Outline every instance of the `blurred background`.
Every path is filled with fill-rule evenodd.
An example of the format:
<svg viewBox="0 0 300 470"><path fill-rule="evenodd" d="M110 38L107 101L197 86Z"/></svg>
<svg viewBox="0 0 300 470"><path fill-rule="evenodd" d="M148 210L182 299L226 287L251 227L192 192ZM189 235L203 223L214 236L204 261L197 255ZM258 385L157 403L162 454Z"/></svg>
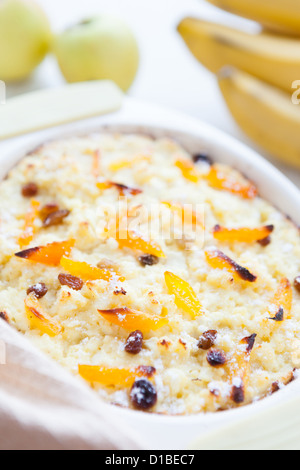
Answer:
<svg viewBox="0 0 300 470"><path fill-rule="evenodd" d="M222 11L202 0L37 0L48 16L54 33L58 33L82 20L103 12L116 14L128 23L136 36L140 50L141 60L137 76L128 93L131 97L161 105L181 111L212 124L255 148L255 144L244 135L231 116L225 103L215 77L192 56L176 29L180 21L187 16L193 16L234 26L250 32L257 30L257 25L248 20L239 18ZM34 90L58 86L65 83L55 58L49 55L38 67L30 78L21 83L8 85L7 90L8 97ZM276 166L281 168L300 188L300 171L275 161Z"/></svg>

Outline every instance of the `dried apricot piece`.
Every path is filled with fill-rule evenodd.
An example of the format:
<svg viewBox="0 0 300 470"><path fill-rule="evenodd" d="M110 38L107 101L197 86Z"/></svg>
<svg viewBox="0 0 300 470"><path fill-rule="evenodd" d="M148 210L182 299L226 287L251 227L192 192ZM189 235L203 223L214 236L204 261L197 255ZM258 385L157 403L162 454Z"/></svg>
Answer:
<svg viewBox="0 0 300 470"><path fill-rule="evenodd" d="M243 228L231 229L223 227L216 225L213 231L214 238L222 242L232 242L253 243L264 240L274 231L274 226L270 225L259 228Z"/></svg>
<svg viewBox="0 0 300 470"><path fill-rule="evenodd" d="M91 383L98 383L104 386L110 387L111 386L124 388L127 387L131 387L137 379L142 377L149 378L153 377L156 371L153 367L146 366L142 366L134 368L111 368L103 366L79 365L78 370L82 378Z"/></svg>
<svg viewBox="0 0 300 470"><path fill-rule="evenodd" d="M117 230L116 239L119 244L120 248L128 248L134 251L138 251L147 254L155 256L159 258L166 258L166 257L160 246L155 242L151 240L147 240L143 237L138 235L134 232L127 230L121 237L121 232Z"/></svg>
<svg viewBox="0 0 300 470"><path fill-rule="evenodd" d="M60 264L63 269L73 276L77 277L85 281L101 280L110 281L112 278L112 274L111 270L105 269L101 269L97 267L92 266L85 262L81 262L72 260L64 256L61 259Z"/></svg>
<svg viewBox="0 0 300 470"><path fill-rule="evenodd" d="M96 178L98 178L100 175L101 171L100 167L101 157L101 151L98 149L93 150L91 149L86 149L84 153L86 155L90 155L92 158L92 175Z"/></svg>
<svg viewBox="0 0 300 470"><path fill-rule="evenodd" d="M180 169L184 178L194 183L196 183L200 180L200 176L201 177L199 173L192 162L186 159L179 159L175 162L175 166Z"/></svg>
<svg viewBox="0 0 300 470"><path fill-rule="evenodd" d="M26 215L25 218L25 222L23 231L19 239L19 244L20 248L22 248L29 245L32 240L33 240L35 232L36 232L35 222L38 216L39 212L40 203L36 200L32 200L30 209Z"/></svg>
<svg viewBox="0 0 300 470"><path fill-rule="evenodd" d="M30 293L25 300L25 308L28 320L29 320L31 328L39 330L42 334L47 334L51 337L56 336L62 332L62 328L60 324L54 319L45 312L42 307L34 293Z"/></svg>
<svg viewBox="0 0 300 470"><path fill-rule="evenodd" d="M232 388L231 391L231 398L236 404L240 404L244 403L245 399L245 393L247 384L249 380L251 354L256 340L257 334L252 335L243 339L239 344L228 366L229 368L229 382Z"/></svg>
<svg viewBox="0 0 300 470"><path fill-rule="evenodd" d="M293 293L292 286L289 280L284 277L280 282L278 289L271 303L269 310L269 320L271 320L275 323L280 323L287 319L291 318L292 305L293 299Z"/></svg>
<svg viewBox="0 0 300 470"><path fill-rule="evenodd" d="M151 160L151 156L149 155L138 155L131 159L125 159L114 162L109 166L109 170L115 172L122 170L122 169L131 168L135 165L142 162L150 162Z"/></svg>
<svg viewBox="0 0 300 470"><path fill-rule="evenodd" d="M169 294L175 296L175 302L178 308L188 314L194 319L200 315L204 314L202 306L195 292L190 284L174 274L170 272L165 272L165 281L168 288Z"/></svg>
<svg viewBox="0 0 300 470"><path fill-rule="evenodd" d="M238 181L228 177L223 171L219 169L215 166L212 166L209 173L205 178L206 178L210 186L218 190L224 190L240 196L246 199L253 199L257 196L258 192L257 188L253 184L249 183L247 184L243 184Z"/></svg>
<svg viewBox="0 0 300 470"><path fill-rule="evenodd" d="M143 191L140 189L136 188L132 188L123 184L117 183L115 182L105 181L103 182L99 182L98 181L97 186L99 190L103 191L107 189L113 188L117 189L120 195L124 197L129 196L134 196L142 193Z"/></svg>
<svg viewBox="0 0 300 470"><path fill-rule="evenodd" d="M129 331L139 330L143 333L147 333L151 331L155 331L161 328L167 324L168 320L159 316L151 315L125 307L108 310L98 310L102 317L108 321L113 324L121 327Z"/></svg>
<svg viewBox="0 0 300 470"><path fill-rule="evenodd" d="M54 267L59 266L62 256L69 256L75 244L75 239L70 239L72 240L61 242L54 242L47 245L33 248L20 252L15 254L15 256L35 263L39 263Z"/></svg>
<svg viewBox="0 0 300 470"><path fill-rule="evenodd" d="M93 161L92 166L92 173L95 178L98 178L100 175L100 160L101 154L99 149L92 152Z"/></svg>
<svg viewBox="0 0 300 470"><path fill-rule="evenodd" d="M223 253L222 251L214 249L215 250L207 250L205 253L206 259L209 265L215 269L225 269L230 272L235 276L247 282L255 282L257 279L257 277L244 267L241 266L233 260L228 256Z"/></svg>

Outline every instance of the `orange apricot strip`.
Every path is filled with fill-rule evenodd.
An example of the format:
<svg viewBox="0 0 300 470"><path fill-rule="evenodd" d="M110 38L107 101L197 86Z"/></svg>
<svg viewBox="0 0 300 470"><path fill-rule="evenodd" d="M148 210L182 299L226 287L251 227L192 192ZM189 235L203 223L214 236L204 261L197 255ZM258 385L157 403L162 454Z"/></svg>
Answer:
<svg viewBox="0 0 300 470"><path fill-rule="evenodd" d="M90 383L97 383L107 387L114 386L123 388L127 387L131 387L138 378L147 378L151 379L156 372L156 368L149 366L141 366L133 368L110 368L103 366L79 365L78 370L80 376Z"/></svg>
<svg viewBox="0 0 300 470"><path fill-rule="evenodd" d="M166 258L166 256L159 245L155 242L151 240L147 240L142 237L137 236L134 232L130 231L126 231L124 235L122 230L122 238L119 230L116 235L116 239L118 242L120 248L128 248L134 251L138 251L144 253L153 255L159 258Z"/></svg>
<svg viewBox="0 0 300 470"><path fill-rule="evenodd" d="M244 403L245 399L245 391L249 380L250 368L250 364L251 354L254 347L257 335L255 333L249 337L243 339L239 344L229 364L229 381L231 385L231 398L236 404L240 404Z"/></svg>
<svg viewBox="0 0 300 470"><path fill-rule="evenodd" d="M212 188L219 190L224 190L240 196L246 199L253 199L257 196L258 192L257 188L251 183L247 184L243 184L235 180L229 178L220 170L214 166L212 166L210 172L205 177Z"/></svg>
<svg viewBox="0 0 300 470"><path fill-rule="evenodd" d="M98 182L97 185L98 189L102 191L112 188L114 188L118 190L120 195L126 197L126 196L135 195L141 194L143 192L141 189L133 188L127 186L119 183L112 182L106 181L108 182Z"/></svg>
<svg viewBox="0 0 300 470"><path fill-rule="evenodd" d="M199 173L196 169L194 165L191 161L184 159L180 159L175 162L175 166L180 169L184 178L194 183L197 183L200 179L201 177Z"/></svg>
<svg viewBox="0 0 300 470"><path fill-rule="evenodd" d="M269 317L261 320L260 324L262 333L262 338L266 340L282 325L284 321L291 318L293 298L293 291L292 286L289 280L284 277L280 282L277 291L274 296L269 306L268 311Z"/></svg>
<svg viewBox="0 0 300 470"><path fill-rule="evenodd" d="M32 200L30 209L26 215L25 218L24 230L19 239L19 244L20 248L22 248L29 245L32 240L33 240L35 232L36 232L35 222L39 214L40 203L36 200Z"/></svg>
<svg viewBox="0 0 300 470"><path fill-rule="evenodd" d="M178 308L188 314L194 319L203 314L203 309L201 303L200 303L196 294L190 284L174 274L170 272L165 272L165 281L170 295L175 295L175 302Z"/></svg>
<svg viewBox="0 0 300 470"><path fill-rule="evenodd" d="M63 269L73 276L77 277L84 281L102 280L109 281L112 279L112 272L107 269L102 269L92 266L85 262L74 261L64 256L60 259L60 264Z"/></svg>
<svg viewBox="0 0 300 470"><path fill-rule="evenodd" d="M187 221L190 221L192 225L198 225L202 227L204 227L203 220L200 219L200 214L186 207L179 204L174 204L169 202L163 201L162 204L166 206L172 211L178 214L181 218L183 223L187 223Z"/></svg>
<svg viewBox="0 0 300 470"><path fill-rule="evenodd" d="M276 323L280 323L287 319L291 318L292 305L293 299L293 292L291 284L289 280L285 278L283 278L280 283L277 291L271 303L271 306L269 310L270 317L269 320L273 320Z"/></svg>
<svg viewBox="0 0 300 470"><path fill-rule="evenodd" d="M109 166L109 170L115 172L119 171L126 168L131 168L136 164L140 163L141 162L150 162L151 160L151 156L149 155L138 155L132 159L129 160L125 159L114 162Z"/></svg>
<svg viewBox="0 0 300 470"><path fill-rule="evenodd" d="M274 230L274 226L270 225L255 229L247 228L230 229L216 225L213 231L214 238L222 242L233 242L250 243L254 243L265 239L270 236L270 235Z"/></svg>
<svg viewBox="0 0 300 470"><path fill-rule="evenodd" d="M253 275L248 269L241 266L221 251L217 250L207 250L205 253L206 259L209 265L215 269L225 269L238 277L244 281L253 283L257 280L257 276Z"/></svg>
<svg viewBox="0 0 300 470"><path fill-rule="evenodd" d="M69 256L75 244L75 240L71 240L62 242L54 242L47 245L33 248L16 253L15 256L35 263L39 263L50 266L54 267L59 266L62 256Z"/></svg>
<svg viewBox="0 0 300 470"><path fill-rule="evenodd" d="M93 157L92 172L94 177L97 178L100 176L100 159L101 155L99 150L95 150L93 153Z"/></svg>
<svg viewBox="0 0 300 470"><path fill-rule="evenodd" d="M98 310L102 317L111 323L132 332L132 331L139 330L145 333L152 331L156 331L167 324L168 320L159 316L154 316L138 311L124 307L108 310Z"/></svg>
<svg viewBox="0 0 300 470"><path fill-rule="evenodd" d="M99 149L94 150L88 149L83 153L86 155L91 155L92 157L92 173L95 178L97 178L99 177L101 172L100 169L100 165L101 153Z"/></svg>
<svg viewBox="0 0 300 470"><path fill-rule="evenodd" d="M33 292L26 297L25 302L25 308L27 317L30 323L30 328L39 330L42 334L47 334L51 337L56 336L62 332L62 328L60 324L54 319L45 312Z"/></svg>

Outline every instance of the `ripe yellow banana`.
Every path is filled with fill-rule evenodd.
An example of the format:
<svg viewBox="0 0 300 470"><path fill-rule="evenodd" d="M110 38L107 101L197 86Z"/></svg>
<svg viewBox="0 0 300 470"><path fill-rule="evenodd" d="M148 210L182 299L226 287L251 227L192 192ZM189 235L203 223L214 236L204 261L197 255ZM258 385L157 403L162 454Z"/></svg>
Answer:
<svg viewBox="0 0 300 470"><path fill-rule="evenodd" d="M178 30L193 54L204 66L216 74L223 66L231 65L271 84L291 92L293 81L300 79L300 39L290 38L265 33L249 34L229 27L191 18L186 18L178 25Z"/></svg>
<svg viewBox="0 0 300 470"><path fill-rule="evenodd" d="M286 163L291 164L300 168L300 105L292 104L292 95L284 92L276 88L265 83L250 75L230 67L226 67L218 75L219 81L219 85L227 104L234 118L241 128L254 142L271 155Z"/></svg>
<svg viewBox="0 0 300 470"><path fill-rule="evenodd" d="M223 9L258 22L270 29L279 32L300 35L300 4L299 0L207 0L211 3Z"/></svg>

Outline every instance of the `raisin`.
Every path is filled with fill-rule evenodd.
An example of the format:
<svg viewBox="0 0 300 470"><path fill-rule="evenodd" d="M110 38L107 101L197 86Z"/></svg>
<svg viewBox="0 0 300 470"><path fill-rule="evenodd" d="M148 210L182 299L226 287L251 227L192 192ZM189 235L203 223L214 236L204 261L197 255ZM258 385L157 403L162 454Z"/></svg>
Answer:
<svg viewBox="0 0 300 470"><path fill-rule="evenodd" d="M227 361L226 357L223 351L217 350L218 349L214 349L210 351L209 351L207 355L207 360L209 364L213 367L223 366Z"/></svg>
<svg viewBox="0 0 300 470"><path fill-rule="evenodd" d="M65 285L69 287L74 290L79 291L83 288L84 283L83 282L80 278L67 274L61 274L58 276L59 282L62 284L60 285Z"/></svg>
<svg viewBox="0 0 300 470"><path fill-rule="evenodd" d="M202 162L205 163L209 164L211 166L213 165L213 161L211 157L208 154L204 153L200 153L193 156L193 162L196 163Z"/></svg>
<svg viewBox="0 0 300 470"><path fill-rule="evenodd" d="M65 218L69 216L70 212L69 210L59 210L49 214L45 219L43 223L43 226L46 228L53 226L60 225L63 221Z"/></svg>
<svg viewBox="0 0 300 470"><path fill-rule="evenodd" d="M131 333L127 339L125 347L125 350L127 353L135 355L141 352L143 345L143 334L141 331L137 330L132 333Z"/></svg>
<svg viewBox="0 0 300 470"><path fill-rule="evenodd" d="M235 384L232 388L231 398L236 404L240 404L244 403L245 399L245 389L243 384L241 382L241 384L237 386Z"/></svg>
<svg viewBox="0 0 300 470"><path fill-rule="evenodd" d="M274 321L277 322L283 322L284 320L284 311L283 307L280 307L277 313L274 318L269 318L269 319Z"/></svg>
<svg viewBox="0 0 300 470"><path fill-rule="evenodd" d="M136 409L143 410L148 410L153 407L154 407L157 402L157 393L154 387L150 381L143 379L136 381L133 386L130 393L130 399L132 404Z"/></svg>
<svg viewBox="0 0 300 470"><path fill-rule="evenodd" d="M209 330L204 333L203 334L200 338L198 344L198 348L204 350L208 350L213 346L214 346L217 336L217 331L213 330Z"/></svg>
<svg viewBox="0 0 300 470"><path fill-rule="evenodd" d="M254 347L257 336L257 334L254 334L250 336L243 339L242 341L247 344L247 353L251 353Z"/></svg>
<svg viewBox="0 0 300 470"><path fill-rule="evenodd" d="M258 242L262 247L266 247L271 244L272 240L273 239L269 236L263 239L258 241Z"/></svg>
<svg viewBox="0 0 300 470"><path fill-rule="evenodd" d="M44 283L38 283L34 285L29 287L27 291L27 295L34 293L35 297L39 299L40 299L46 295L48 291L48 289Z"/></svg>
<svg viewBox="0 0 300 470"><path fill-rule="evenodd" d="M148 254L144 254L138 258L139 261L142 266L151 266L155 265L159 263L159 258L154 255Z"/></svg>
<svg viewBox="0 0 300 470"><path fill-rule="evenodd" d="M27 198L30 198L36 196L38 193L38 187L36 183L31 182L23 186L22 191L22 195Z"/></svg>
<svg viewBox="0 0 300 470"><path fill-rule="evenodd" d="M40 217L44 220L50 215L50 214L59 210L59 208L58 204L54 203L49 203L43 206L39 212Z"/></svg>
<svg viewBox="0 0 300 470"><path fill-rule="evenodd" d="M298 276L295 278L294 285L294 286L299 293L300 293L300 276Z"/></svg>

